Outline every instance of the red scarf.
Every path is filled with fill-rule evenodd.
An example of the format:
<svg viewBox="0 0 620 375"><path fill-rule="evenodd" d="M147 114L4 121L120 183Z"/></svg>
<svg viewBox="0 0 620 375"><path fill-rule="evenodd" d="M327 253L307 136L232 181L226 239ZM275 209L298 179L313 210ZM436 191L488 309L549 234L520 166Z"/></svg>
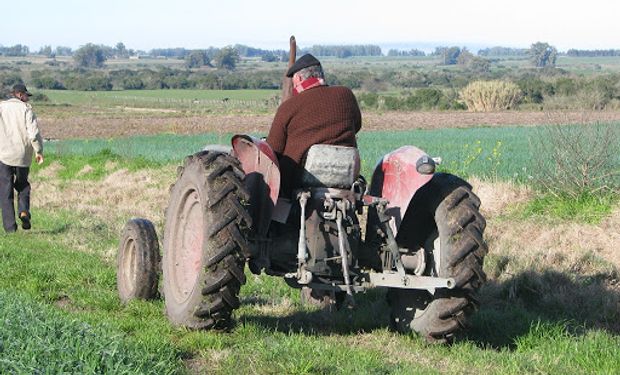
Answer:
<svg viewBox="0 0 620 375"><path fill-rule="evenodd" d="M320 79L315 77L311 77L303 81L298 85L293 88L293 95L297 95L302 92L312 88L325 85L325 83L324 79Z"/></svg>

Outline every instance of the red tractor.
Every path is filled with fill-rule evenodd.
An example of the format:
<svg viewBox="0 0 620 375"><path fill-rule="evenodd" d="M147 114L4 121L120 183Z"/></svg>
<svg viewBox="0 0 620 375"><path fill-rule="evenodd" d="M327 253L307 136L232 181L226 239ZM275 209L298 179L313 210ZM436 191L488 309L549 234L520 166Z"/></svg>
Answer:
<svg viewBox="0 0 620 375"><path fill-rule="evenodd" d="M302 289L302 300L334 307L354 305L356 293L375 287L386 288L393 328L401 332L417 332L431 341L447 341L464 325L467 315L476 305L474 294L484 281L483 259L488 250L482 236L486 223L479 211L480 202L468 183L453 175L434 172L437 161L413 146L402 147L384 156L377 165L369 185L359 176L360 160L357 149L339 146L315 145L308 151L301 188L290 197L278 197L281 177L276 155L265 141L244 135L238 135L232 138L232 147L213 146L186 158L171 189L169 204L166 211L161 264L157 237L152 224L145 219L132 219L126 226L121 242L118 260L118 286L121 299L152 298L158 293L158 270L163 270L163 294L168 318L175 325L197 328L219 328L229 325L232 312L240 305L238 294L246 279L244 271L247 262L251 273L282 277L292 287Z"/></svg>

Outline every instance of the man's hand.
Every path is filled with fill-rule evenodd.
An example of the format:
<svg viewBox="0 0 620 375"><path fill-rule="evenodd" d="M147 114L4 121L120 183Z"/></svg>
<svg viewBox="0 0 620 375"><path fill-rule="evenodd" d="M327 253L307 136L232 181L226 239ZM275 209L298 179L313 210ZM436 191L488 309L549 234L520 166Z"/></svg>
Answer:
<svg viewBox="0 0 620 375"><path fill-rule="evenodd" d="M39 165L43 163L44 162L44 158L42 154L40 153L36 153L35 158L36 161Z"/></svg>

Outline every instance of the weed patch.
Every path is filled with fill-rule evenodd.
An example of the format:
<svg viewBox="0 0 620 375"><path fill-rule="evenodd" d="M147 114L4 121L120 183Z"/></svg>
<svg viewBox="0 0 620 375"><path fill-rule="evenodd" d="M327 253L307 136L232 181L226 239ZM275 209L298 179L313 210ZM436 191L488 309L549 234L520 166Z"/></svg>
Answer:
<svg viewBox="0 0 620 375"><path fill-rule="evenodd" d="M522 219L528 219L532 217L546 218L553 220L571 221L579 223L594 224L600 223L602 219L610 215L615 204L620 200L618 196L614 194L595 194L583 193L575 198L567 195L558 195L546 194L535 198L522 206L519 215Z"/></svg>

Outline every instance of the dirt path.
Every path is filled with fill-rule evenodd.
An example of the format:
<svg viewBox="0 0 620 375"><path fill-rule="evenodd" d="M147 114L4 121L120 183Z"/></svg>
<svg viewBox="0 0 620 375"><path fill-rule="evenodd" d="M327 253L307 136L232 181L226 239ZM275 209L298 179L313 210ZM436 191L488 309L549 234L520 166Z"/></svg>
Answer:
<svg viewBox="0 0 620 375"><path fill-rule="evenodd" d="M166 133L179 134L194 134L210 132L255 133L267 133L273 118L273 114L255 115L237 114L239 115L168 116L110 117L86 116L67 118L47 117L41 116L40 121L44 137L54 139L83 138L105 138ZM620 121L620 111L560 112L532 112L509 111L492 113L448 112L367 112L363 114L363 127L364 131L452 128L482 126L533 125L557 123L572 123Z"/></svg>

